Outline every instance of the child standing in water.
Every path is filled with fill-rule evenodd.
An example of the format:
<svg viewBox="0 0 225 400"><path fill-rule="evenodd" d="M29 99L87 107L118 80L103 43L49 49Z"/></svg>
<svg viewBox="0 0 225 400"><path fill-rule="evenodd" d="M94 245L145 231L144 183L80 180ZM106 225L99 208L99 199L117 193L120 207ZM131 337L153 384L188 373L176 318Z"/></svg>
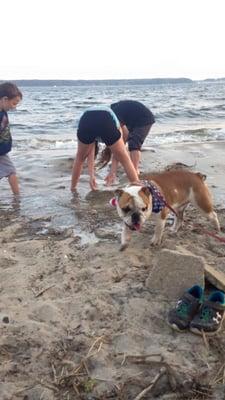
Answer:
<svg viewBox="0 0 225 400"><path fill-rule="evenodd" d="M77 132L78 142L78 147L77 152L73 166L71 185L71 191L76 191L77 184L83 168L84 161L88 158L88 166L90 178L90 186L92 190L96 190L97 186L94 173L94 164L95 142L97 138L100 138L110 149L116 160L121 163L124 168L130 182L138 182L139 180L138 175L135 169L127 151L122 137L120 124L118 119L110 107L91 107L82 115L79 123Z"/></svg>
<svg viewBox="0 0 225 400"><path fill-rule="evenodd" d="M12 139L9 124L8 116L7 111L15 109L18 104L22 98L22 94L16 85L7 81L6 83L0 84L0 178L7 177L12 191L15 195L19 194L19 189L18 180L16 174L16 170L13 164L8 155L11 150L12 146Z"/></svg>

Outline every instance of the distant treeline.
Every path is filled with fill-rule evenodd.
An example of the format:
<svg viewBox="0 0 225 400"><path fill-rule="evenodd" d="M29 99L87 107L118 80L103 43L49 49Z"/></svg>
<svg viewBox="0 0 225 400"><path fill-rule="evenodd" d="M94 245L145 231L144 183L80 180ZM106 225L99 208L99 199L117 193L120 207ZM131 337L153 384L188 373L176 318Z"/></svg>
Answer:
<svg viewBox="0 0 225 400"><path fill-rule="evenodd" d="M105 85L103 86L109 85L107 86L116 85L130 85L161 84L169 84L190 83L194 82L190 79L186 78L155 78L153 79L123 79L101 80L37 80L9 80L20 86L98 86Z"/></svg>
<svg viewBox="0 0 225 400"><path fill-rule="evenodd" d="M189 84L197 81L195 81L188 78L155 78L153 79L116 79L108 80L110 79L102 80L41 80L37 79L33 80L9 80L20 86L63 86L98 86L127 85L145 85L153 84L151 85L164 84L181 84L179 83ZM207 79L201 80L201 82L216 82L225 81L225 78L220 78L216 79L211 78ZM0 82L4 82L2 79Z"/></svg>
<svg viewBox="0 0 225 400"><path fill-rule="evenodd" d="M216 82L219 81L217 82L224 81L225 81L225 77L223 78L210 78L203 80L206 82Z"/></svg>

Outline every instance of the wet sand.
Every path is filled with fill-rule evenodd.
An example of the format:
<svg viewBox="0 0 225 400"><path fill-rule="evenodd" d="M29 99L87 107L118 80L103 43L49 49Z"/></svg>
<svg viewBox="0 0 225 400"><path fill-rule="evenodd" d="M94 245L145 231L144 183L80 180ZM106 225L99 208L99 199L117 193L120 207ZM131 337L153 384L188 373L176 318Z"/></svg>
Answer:
<svg viewBox="0 0 225 400"><path fill-rule="evenodd" d="M190 399L205 391L205 398L223 399L225 387L223 382L225 349L224 329L210 340L189 332L176 334L165 322L171 302L163 296L157 296L150 291L146 283L161 249L175 250L203 257L208 264L225 272L225 245L191 228L191 222L196 220L210 231L212 226L195 210L190 208L186 216L188 223L175 237L166 229L162 246L154 248L149 245L154 226L150 220L140 233L134 233L130 246L123 252L119 252L121 223L114 208L110 207L109 201L113 194L113 188L104 188L102 177L107 171L102 171L98 178L100 191L89 192L87 178L83 176L81 193L73 197L69 192L71 156L67 154L51 159L45 169L49 180L49 189L44 189L44 181L38 189L46 190L46 196L51 192L45 207L43 202L32 216L31 207L28 214L24 201L11 203L10 207L0 207L0 399L4 400L103 399L133 399L159 375L159 380L145 398L175 399L184 394ZM207 182L213 194L222 229L225 223L224 194L224 143L218 143L172 145L158 148L154 151L143 151L142 171L146 172L162 169L172 162L182 162L207 175ZM124 173L120 173L121 185L125 180ZM20 183L28 178L26 171ZM54 199L53 210L51 214L51 199ZM169 374L167 364L173 366Z"/></svg>

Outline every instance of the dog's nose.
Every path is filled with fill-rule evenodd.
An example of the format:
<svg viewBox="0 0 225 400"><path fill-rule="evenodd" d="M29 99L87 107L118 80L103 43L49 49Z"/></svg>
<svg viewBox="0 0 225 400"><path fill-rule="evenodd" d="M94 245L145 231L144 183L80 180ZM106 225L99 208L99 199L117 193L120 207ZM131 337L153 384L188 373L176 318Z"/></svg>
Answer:
<svg viewBox="0 0 225 400"><path fill-rule="evenodd" d="M131 220L133 224L136 224L140 222L140 214L138 212L134 212L131 217Z"/></svg>

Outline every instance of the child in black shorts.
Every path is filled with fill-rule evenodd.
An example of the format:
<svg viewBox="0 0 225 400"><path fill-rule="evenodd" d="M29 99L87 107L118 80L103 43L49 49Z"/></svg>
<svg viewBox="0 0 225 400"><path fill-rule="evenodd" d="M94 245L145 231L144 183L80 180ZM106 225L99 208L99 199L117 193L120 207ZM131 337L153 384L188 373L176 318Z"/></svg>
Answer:
<svg viewBox="0 0 225 400"><path fill-rule="evenodd" d="M149 108L142 103L138 101L132 100L122 100L118 102L111 104L111 108L118 118L123 131L123 136L124 142L128 144L128 149L130 156L132 162L138 175L139 173L139 166L141 158L141 148L152 126L155 122L154 116ZM105 179L107 184L109 185L113 183L116 177L117 165L118 163L114 156L112 158L112 162L111 169L109 173ZM110 159L110 155L109 151L104 153L107 154L108 160Z"/></svg>
<svg viewBox="0 0 225 400"><path fill-rule="evenodd" d="M95 142L97 138L100 138L110 149L116 160L121 163L125 170L130 182L138 182L138 176L127 152L121 133L120 123L116 116L110 107L91 107L82 115L79 123L77 132L78 142L78 146L76 155L73 166L71 185L71 191L76 191L77 184L83 168L84 161L88 158L88 167L90 178L90 186L92 190L96 190L97 188L94 171L94 164Z"/></svg>

